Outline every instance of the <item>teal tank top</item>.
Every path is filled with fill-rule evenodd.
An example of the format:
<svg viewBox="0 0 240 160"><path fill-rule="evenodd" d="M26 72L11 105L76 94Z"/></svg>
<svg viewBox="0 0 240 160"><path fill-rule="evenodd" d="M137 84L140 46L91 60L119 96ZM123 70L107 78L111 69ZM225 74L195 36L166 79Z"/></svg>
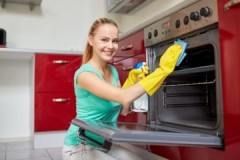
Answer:
<svg viewBox="0 0 240 160"><path fill-rule="evenodd" d="M122 106L118 103L104 99L98 97L93 94L82 88L76 83L78 75L83 72L90 72L95 74L100 78L104 80L102 74L90 65L88 64L84 64L77 70L76 71L74 75L74 88L76 99L76 113L77 113L76 117L81 120L98 120L116 122ZM68 130L64 141L64 145L70 146L74 146L80 144L81 140L78 136L77 138L77 133L79 129L80 128L76 126L71 124ZM111 71L113 76L112 83L113 86L119 87L119 78L117 70L111 65L109 65ZM104 140L104 139L97 135L87 131L85 131L85 134L89 137L102 144ZM92 143L87 141L87 144L95 146Z"/></svg>

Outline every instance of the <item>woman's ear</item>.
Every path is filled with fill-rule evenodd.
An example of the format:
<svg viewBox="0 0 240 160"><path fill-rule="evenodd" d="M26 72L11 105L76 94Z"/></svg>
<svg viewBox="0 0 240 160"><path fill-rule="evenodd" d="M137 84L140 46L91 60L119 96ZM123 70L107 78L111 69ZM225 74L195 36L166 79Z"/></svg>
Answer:
<svg viewBox="0 0 240 160"><path fill-rule="evenodd" d="M92 47L93 45L93 38L94 37L90 36L88 38L88 42Z"/></svg>

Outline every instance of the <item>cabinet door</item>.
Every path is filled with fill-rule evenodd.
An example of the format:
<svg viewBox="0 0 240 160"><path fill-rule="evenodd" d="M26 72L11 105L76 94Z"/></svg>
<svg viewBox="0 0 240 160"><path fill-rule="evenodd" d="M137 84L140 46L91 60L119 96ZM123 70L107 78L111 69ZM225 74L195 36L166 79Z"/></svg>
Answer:
<svg viewBox="0 0 240 160"><path fill-rule="evenodd" d="M120 81L122 85L123 85L128 76L129 72L137 62L145 62L146 60L146 59L145 55L141 54L142 55L137 55L133 57L132 57L122 60L117 57L114 58L115 63L114 64L119 74ZM145 125L146 121L146 114L144 113L132 113L127 116L119 116L118 121L123 122L127 122L144 123Z"/></svg>
<svg viewBox="0 0 240 160"><path fill-rule="evenodd" d="M44 131L46 131L67 130L72 119L76 116L75 110L75 97L74 93L35 93L35 116L34 114L35 120L35 132Z"/></svg>
<svg viewBox="0 0 240 160"><path fill-rule="evenodd" d="M124 38L119 41L119 48L115 56L117 57L121 57L123 59L127 57L130 57L136 55L141 54L145 55L144 40L144 32L145 31L141 30L129 36Z"/></svg>
<svg viewBox="0 0 240 160"><path fill-rule="evenodd" d="M54 54L50 55L44 54L36 54L35 57L35 92L50 92L69 91L73 91L73 79L74 73L80 66L82 58L80 55L62 55Z"/></svg>

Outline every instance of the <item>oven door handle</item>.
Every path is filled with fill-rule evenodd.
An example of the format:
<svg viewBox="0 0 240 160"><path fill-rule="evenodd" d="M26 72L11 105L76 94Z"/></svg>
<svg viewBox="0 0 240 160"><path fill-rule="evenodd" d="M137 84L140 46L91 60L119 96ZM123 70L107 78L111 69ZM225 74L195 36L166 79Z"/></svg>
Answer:
<svg viewBox="0 0 240 160"><path fill-rule="evenodd" d="M124 46L121 47L121 51L127 51L132 49L133 47L133 45L131 43L130 45Z"/></svg>

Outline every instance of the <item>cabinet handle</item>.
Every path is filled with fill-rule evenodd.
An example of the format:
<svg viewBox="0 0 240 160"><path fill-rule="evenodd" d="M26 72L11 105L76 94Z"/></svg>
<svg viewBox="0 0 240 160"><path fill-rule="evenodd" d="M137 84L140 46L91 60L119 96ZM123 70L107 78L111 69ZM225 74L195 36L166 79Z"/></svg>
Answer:
<svg viewBox="0 0 240 160"><path fill-rule="evenodd" d="M54 98L53 97L52 102L58 103L62 103L70 101L70 98Z"/></svg>
<svg viewBox="0 0 240 160"><path fill-rule="evenodd" d="M225 11L226 10L227 10L231 9L229 8L240 3L240 0L229 0L224 6Z"/></svg>
<svg viewBox="0 0 240 160"><path fill-rule="evenodd" d="M125 51L130 50L133 48L133 45L131 44L127 46L122 46L121 49L121 51Z"/></svg>
<svg viewBox="0 0 240 160"><path fill-rule="evenodd" d="M119 66L124 64L120 63L114 62L113 65L115 66Z"/></svg>
<svg viewBox="0 0 240 160"><path fill-rule="evenodd" d="M132 67L122 67L122 70L125 71L129 71L134 68Z"/></svg>
<svg viewBox="0 0 240 160"><path fill-rule="evenodd" d="M55 60L54 59L53 64L67 64L71 62L67 60L66 60Z"/></svg>

